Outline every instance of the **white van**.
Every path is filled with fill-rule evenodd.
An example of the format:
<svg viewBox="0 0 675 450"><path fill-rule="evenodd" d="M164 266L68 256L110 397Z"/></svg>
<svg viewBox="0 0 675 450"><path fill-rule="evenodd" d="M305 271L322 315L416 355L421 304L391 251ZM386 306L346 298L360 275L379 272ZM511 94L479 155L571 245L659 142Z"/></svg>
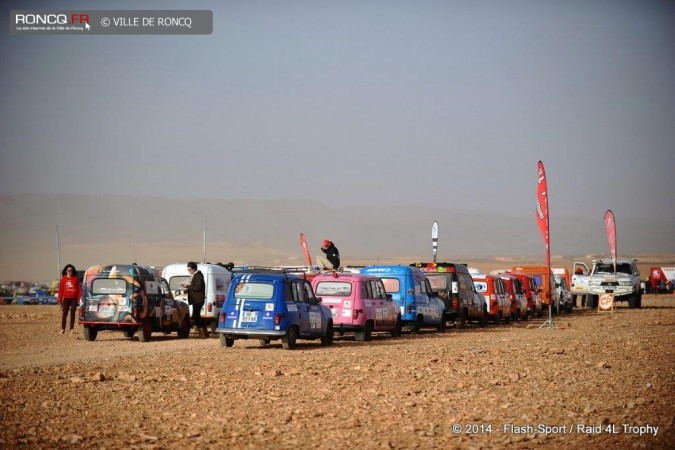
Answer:
<svg viewBox="0 0 675 450"><path fill-rule="evenodd" d="M206 288L206 298L200 315L213 333L217 326L219 313L225 301L230 284L232 275L226 268L216 264L204 264L198 263L198 269L204 276ZM187 294L181 284L187 281L190 275L187 270L187 262L183 263L176 263L168 265L162 270L162 277L169 281L169 286L176 300L181 300L187 304ZM192 305L189 305L190 311L190 316L192 316Z"/></svg>

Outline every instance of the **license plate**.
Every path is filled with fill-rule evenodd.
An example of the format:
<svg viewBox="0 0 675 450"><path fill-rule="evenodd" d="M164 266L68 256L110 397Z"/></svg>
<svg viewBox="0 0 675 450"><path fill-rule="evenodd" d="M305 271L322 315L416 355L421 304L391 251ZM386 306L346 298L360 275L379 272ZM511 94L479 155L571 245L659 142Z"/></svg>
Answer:
<svg viewBox="0 0 675 450"><path fill-rule="evenodd" d="M257 320L258 312L256 311L245 311L243 315L242 321L245 322L256 322Z"/></svg>
<svg viewBox="0 0 675 450"><path fill-rule="evenodd" d="M115 306L113 305L100 305L98 311L98 316L101 317L110 317L114 315L115 311Z"/></svg>

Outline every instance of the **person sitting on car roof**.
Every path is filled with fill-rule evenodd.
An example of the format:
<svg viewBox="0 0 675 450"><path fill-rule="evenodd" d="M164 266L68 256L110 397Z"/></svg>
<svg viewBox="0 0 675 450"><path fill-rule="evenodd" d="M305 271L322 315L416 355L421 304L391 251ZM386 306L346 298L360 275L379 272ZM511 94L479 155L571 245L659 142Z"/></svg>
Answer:
<svg viewBox="0 0 675 450"><path fill-rule="evenodd" d="M325 258L323 255L318 255L316 258L317 264L325 269L332 270L337 270L340 266L340 259L339 252L337 248L334 243L326 239L322 241L321 251L325 254Z"/></svg>

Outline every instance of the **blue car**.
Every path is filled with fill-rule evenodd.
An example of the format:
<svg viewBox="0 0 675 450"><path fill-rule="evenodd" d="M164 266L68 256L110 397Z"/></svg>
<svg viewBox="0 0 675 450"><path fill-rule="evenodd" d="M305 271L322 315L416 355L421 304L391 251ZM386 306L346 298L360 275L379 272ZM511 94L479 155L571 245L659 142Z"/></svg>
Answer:
<svg viewBox="0 0 675 450"><path fill-rule="evenodd" d="M391 294L394 301L399 305L404 326L411 327L416 333L423 327L435 327L440 331L444 331L446 327L445 305L432 290L428 280L419 268L399 265L374 265L361 268L361 273L376 276L382 279L387 294Z"/></svg>
<svg viewBox="0 0 675 450"><path fill-rule="evenodd" d="M234 275L228 292L226 302L221 311L216 332L220 334L220 344L225 347L232 347L236 339L258 339L261 345L267 345L272 340L281 340L284 349L295 349L297 339L320 340L322 345L332 345L334 333L332 315L329 308L321 304L321 299L316 297L309 282L297 276L283 273L247 273Z"/></svg>

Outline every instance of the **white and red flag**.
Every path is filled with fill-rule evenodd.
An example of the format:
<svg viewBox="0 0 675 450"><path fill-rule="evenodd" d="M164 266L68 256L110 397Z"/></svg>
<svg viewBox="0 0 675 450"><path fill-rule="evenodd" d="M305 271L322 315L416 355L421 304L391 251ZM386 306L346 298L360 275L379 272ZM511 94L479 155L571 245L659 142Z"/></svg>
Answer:
<svg viewBox="0 0 675 450"><path fill-rule="evenodd" d="M614 213L608 209L604 216L604 220L608 242L610 247L610 251L613 262L614 272L616 272L616 261L617 257L616 244L616 226Z"/></svg>

